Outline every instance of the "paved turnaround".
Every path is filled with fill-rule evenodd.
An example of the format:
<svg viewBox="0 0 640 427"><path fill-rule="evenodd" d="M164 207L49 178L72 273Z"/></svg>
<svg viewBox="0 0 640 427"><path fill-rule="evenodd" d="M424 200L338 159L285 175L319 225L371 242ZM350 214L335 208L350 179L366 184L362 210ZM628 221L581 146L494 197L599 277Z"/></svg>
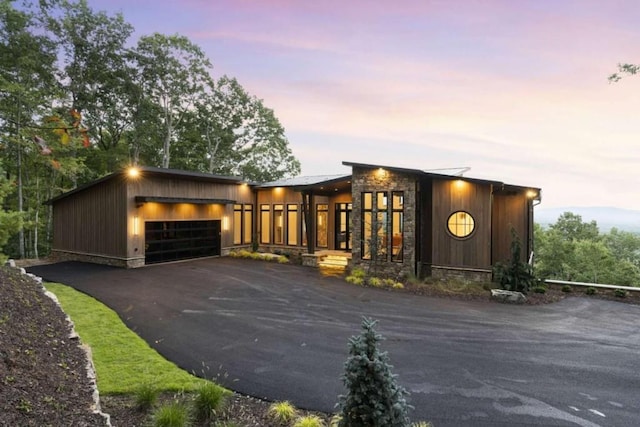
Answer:
<svg viewBox="0 0 640 427"><path fill-rule="evenodd" d="M379 319L378 331L386 337L382 346L389 354L400 384L410 391L409 401L415 408L411 413L412 420L430 420L437 426L640 426L640 306L582 298L570 298L547 306L512 306L495 303L432 298L349 285L340 278L322 277L316 269L229 258L214 258L128 270L78 263L61 263L28 269L50 281L63 282L91 295L114 309L129 327L170 360L189 371L212 378L241 393L272 400L288 400L303 408L332 412L338 396L343 390L340 378L347 355L347 338L359 332L362 315Z"/></svg>

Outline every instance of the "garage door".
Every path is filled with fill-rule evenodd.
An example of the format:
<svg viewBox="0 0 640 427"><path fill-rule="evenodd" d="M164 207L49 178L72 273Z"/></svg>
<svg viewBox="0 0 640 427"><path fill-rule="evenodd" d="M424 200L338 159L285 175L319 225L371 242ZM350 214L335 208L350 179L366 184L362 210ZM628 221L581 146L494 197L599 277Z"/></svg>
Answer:
<svg viewBox="0 0 640 427"><path fill-rule="evenodd" d="M200 257L220 255L221 241L221 220L201 220L197 221L145 221L145 263L148 264Z"/></svg>

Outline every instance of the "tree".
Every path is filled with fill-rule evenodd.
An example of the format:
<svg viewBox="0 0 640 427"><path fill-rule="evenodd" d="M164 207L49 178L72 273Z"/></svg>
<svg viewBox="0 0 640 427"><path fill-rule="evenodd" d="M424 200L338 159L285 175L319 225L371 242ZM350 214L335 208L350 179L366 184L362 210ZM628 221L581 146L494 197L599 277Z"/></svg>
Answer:
<svg viewBox="0 0 640 427"><path fill-rule="evenodd" d="M622 64L618 64L618 72L611 74L608 78L610 82L617 82L622 79L624 75L634 75L640 73L640 65L627 63Z"/></svg>
<svg viewBox="0 0 640 427"><path fill-rule="evenodd" d="M527 293L534 282L535 278L532 271L532 267L526 262L521 261L521 245L519 237L513 226L511 232L512 239L511 244L511 259L506 263L496 263L494 270L494 280L500 283L502 288L506 290Z"/></svg>
<svg viewBox="0 0 640 427"><path fill-rule="evenodd" d="M588 240L597 239L599 235L599 231L596 221L592 221L588 223L583 222L581 215L575 214L571 212L564 212L558 219L556 223L551 225L550 229L558 232L563 240L567 241Z"/></svg>
<svg viewBox="0 0 640 427"><path fill-rule="evenodd" d="M10 237L21 229L22 217L22 213L14 211L6 211L1 207L4 203L5 198L12 190L12 185L5 177L4 171L0 168L0 224L3 224L0 228L0 248L2 248L7 242ZM4 255L0 250L0 261L4 262Z"/></svg>
<svg viewBox="0 0 640 427"><path fill-rule="evenodd" d="M7 174L15 176L16 186L15 208L20 216L25 211L25 175L23 169L24 158L31 145L33 122L44 114L46 106L56 96L55 63L55 49L52 41L44 35L34 35L34 29L37 25L36 18L32 12L16 10L9 1L3 0L0 4L0 113L2 132L2 147L6 152ZM23 223L19 223L17 255L22 258L25 254L25 240Z"/></svg>
<svg viewBox="0 0 640 427"><path fill-rule="evenodd" d="M113 150L122 142L124 132L132 126L134 99L139 96L140 91L132 79L134 71L130 65L125 45L134 28L125 21L121 14L110 16L103 12L94 12L84 0L74 3L64 0L62 4L63 18L53 17L49 19L49 25L56 37L64 59L64 79L65 91L71 99L71 108L80 112L91 134L91 138L101 150ZM111 171L127 161L112 153L104 169L94 170L98 176Z"/></svg>
<svg viewBox="0 0 640 427"><path fill-rule="evenodd" d="M166 168L170 166L172 144L175 142L176 127L180 125L186 114L194 108L207 89L214 85L208 71L212 65L200 48L185 37L177 35L169 36L156 33L150 36L141 37L133 54L139 73L138 77L142 95L146 99L138 105L138 108L147 108L153 105L158 106L161 112L155 123L162 135L163 143L161 151L162 155L162 167Z"/></svg>
<svg viewBox="0 0 640 427"><path fill-rule="evenodd" d="M236 79L225 76L218 79L210 92L205 93L193 112L187 113L178 132L181 143L175 147L175 162L179 167L226 175L238 175L253 181L264 182L298 174L300 170L300 163L292 154L282 126L271 109L265 107L262 100L248 94Z"/></svg>
<svg viewBox="0 0 640 427"><path fill-rule="evenodd" d="M407 413L409 408L404 397L409 394L406 390L396 384L396 376L392 374L387 353L379 350L378 346L383 337L374 330L377 321L365 317L362 322L362 333L358 336L353 336L349 341L349 356L345 364L345 372L342 379L348 394L339 396L339 403L341 418L338 426L345 427L401 427L410 425Z"/></svg>

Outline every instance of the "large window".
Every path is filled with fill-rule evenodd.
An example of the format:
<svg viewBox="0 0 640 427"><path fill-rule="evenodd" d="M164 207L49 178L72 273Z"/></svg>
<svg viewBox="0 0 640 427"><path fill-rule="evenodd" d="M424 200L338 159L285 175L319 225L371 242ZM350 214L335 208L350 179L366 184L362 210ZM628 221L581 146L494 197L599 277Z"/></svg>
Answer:
<svg viewBox="0 0 640 427"><path fill-rule="evenodd" d="M298 243L298 206L295 204L287 204L287 245L296 246Z"/></svg>
<svg viewBox="0 0 640 427"><path fill-rule="evenodd" d="M270 230L271 224L270 217L271 219L270 210L270 205L266 204L262 204L260 207L260 223L261 228L260 233L260 243L264 243L266 244L270 243Z"/></svg>
<svg viewBox="0 0 640 427"><path fill-rule="evenodd" d="M317 220L316 223L317 226L316 231L316 243L317 247L328 247L328 204L317 204L316 213Z"/></svg>
<svg viewBox="0 0 640 427"><path fill-rule="evenodd" d="M392 238L392 261L401 262L403 261L403 240L404 218L404 207L403 192L392 192L392 218L391 222Z"/></svg>
<svg viewBox="0 0 640 427"><path fill-rule="evenodd" d="M242 206L243 205L239 204L234 205L233 220L233 245L237 245L242 243Z"/></svg>
<svg viewBox="0 0 640 427"><path fill-rule="evenodd" d="M362 199L361 203L362 209L362 231L361 254L362 259L371 259L372 226L373 218L373 204L372 200L373 194L370 192L362 193Z"/></svg>
<svg viewBox="0 0 640 427"><path fill-rule="evenodd" d="M376 214L376 225L375 223L377 237L375 241L376 245L373 249L377 255L377 259L381 261L387 261L387 256L389 243L388 238L388 197L386 192L377 192L376 197L377 201L376 206L377 213Z"/></svg>
<svg viewBox="0 0 640 427"><path fill-rule="evenodd" d="M243 228L243 243L248 244L252 243L253 223L253 205L249 204L244 204L244 212L243 217L244 221Z"/></svg>
<svg viewBox="0 0 640 427"><path fill-rule="evenodd" d="M284 244L284 213L283 211L284 207L281 203L274 206L273 213L274 224L273 222L274 234L274 244Z"/></svg>
<svg viewBox="0 0 640 427"><path fill-rule="evenodd" d="M465 238L470 236L473 232L475 228L475 222L473 218L469 213L462 211L458 211L451 214L448 219L447 223L448 231L454 236L458 238Z"/></svg>

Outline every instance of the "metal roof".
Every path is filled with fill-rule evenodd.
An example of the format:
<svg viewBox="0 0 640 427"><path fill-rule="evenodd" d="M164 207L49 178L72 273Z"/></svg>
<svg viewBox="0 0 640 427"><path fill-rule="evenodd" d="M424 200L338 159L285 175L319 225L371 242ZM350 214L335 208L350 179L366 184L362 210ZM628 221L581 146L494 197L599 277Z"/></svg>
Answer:
<svg viewBox="0 0 640 427"><path fill-rule="evenodd" d="M341 174L337 175L328 175L306 176L298 176L298 177L282 179L258 185L259 188L282 187L297 187L312 186L320 184L330 183L346 179L350 179L351 174Z"/></svg>

